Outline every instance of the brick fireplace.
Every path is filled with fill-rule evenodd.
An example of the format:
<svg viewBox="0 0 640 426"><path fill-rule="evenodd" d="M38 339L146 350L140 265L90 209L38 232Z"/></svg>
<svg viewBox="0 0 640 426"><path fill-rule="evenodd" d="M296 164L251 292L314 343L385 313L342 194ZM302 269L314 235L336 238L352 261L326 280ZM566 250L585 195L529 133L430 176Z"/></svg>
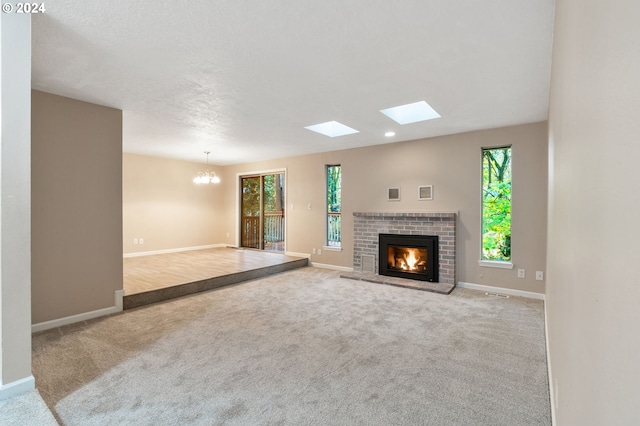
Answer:
<svg viewBox="0 0 640 426"><path fill-rule="evenodd" d="M378 263L379 249L378 242L379 234L420 235L433 235L438 236L438 252L439 266L438 270L439 282L455 285L456 275L456 213L449 212L441 213L428 213L354 212L354 254L353 263L354 271L371 272L378 273Z"/></svg>

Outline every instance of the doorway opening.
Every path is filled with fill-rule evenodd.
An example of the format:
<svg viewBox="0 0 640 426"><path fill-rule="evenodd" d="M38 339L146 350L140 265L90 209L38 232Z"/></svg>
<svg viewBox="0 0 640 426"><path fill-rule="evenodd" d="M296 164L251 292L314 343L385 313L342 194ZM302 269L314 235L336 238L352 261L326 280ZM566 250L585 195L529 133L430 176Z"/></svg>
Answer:
<svg viewBox="0 0 640 426"><path fill-rule="evenodd" d="M241 247L280 252L285 252L285 202L284 198L285 182L284 172L274 172L240 177L241 204L240 213L240 225Z"/></svg>

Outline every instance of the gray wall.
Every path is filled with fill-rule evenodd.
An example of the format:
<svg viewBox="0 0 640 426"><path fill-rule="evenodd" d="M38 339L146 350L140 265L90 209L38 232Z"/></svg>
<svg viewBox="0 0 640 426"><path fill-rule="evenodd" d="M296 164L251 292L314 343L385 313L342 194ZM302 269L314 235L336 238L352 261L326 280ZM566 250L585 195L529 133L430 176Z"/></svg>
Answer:
<svg viewBox="0 0 640 426"><path fill-rule="evenodd" d="M640 350L640 307L640 279L636 267L638 263L640 189L640 119L640 43L640 3L636 0L558 0L554 41L549 127L550 146L547 310L550 360L557 425L625 425L640 424L640 368L637 363Z"/></svg>
<svg viewBox="0 0 640 426"><path fill-rule="evenodd" d="M123 287L122 250L122 111L37 91L32 91L32 316L33 324L114 306L114 292Z"/></svg>
<svg viewBox="0 0 640 426"><path fill-rule="evenodd" d="M31 72L30 19L29 15L18 15L2 13L0 17L0 119L0 273L0 399L17 392L21 392L34 388L34 383L31 374L30 307L30 188L30 79Z"/></svg>

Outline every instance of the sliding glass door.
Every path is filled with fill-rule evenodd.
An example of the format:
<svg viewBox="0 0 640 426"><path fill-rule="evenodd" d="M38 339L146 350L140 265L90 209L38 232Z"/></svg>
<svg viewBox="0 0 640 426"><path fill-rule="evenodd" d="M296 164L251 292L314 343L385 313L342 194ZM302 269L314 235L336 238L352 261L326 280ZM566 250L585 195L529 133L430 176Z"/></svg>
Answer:
<svg viewBox="0 0 640 426"><path fill-rule="evenodd" d="M285 252L284 233L285 228L284 189L284 173L273 173L241 177L241 246L244 247L264 250Z"/></svg>

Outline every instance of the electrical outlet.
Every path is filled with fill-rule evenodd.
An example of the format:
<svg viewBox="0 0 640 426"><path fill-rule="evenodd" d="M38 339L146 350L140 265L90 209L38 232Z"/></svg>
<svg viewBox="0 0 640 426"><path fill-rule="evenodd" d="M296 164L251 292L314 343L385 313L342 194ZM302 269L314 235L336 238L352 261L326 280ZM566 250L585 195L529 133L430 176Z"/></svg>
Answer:
<svg viewBox="0 0 640 426"><path fill-rule="evenodd" d="M321 249L318 249L317 252L318 255L321 255L322 253Z"/></svg>
<svg viewBox="0 0 640 426"><path fill-rule="evenodd" d="M312 250L312 254L316 254L316 250L314 247Z"/></svg>
<svg viewBox="0 0 640 426"><path fill-rule="evenodd" d="M542 281L543 279L544 281L544 275L543 271L536 271L536 280Z"/></svg>
<svg viewBox="0 0 640 426"><path fill-rule="evenodd" d="M518 269L518 278L525 278L526 275L525 270L526 269Z"/></svg>
<svg viewBox="0 0 640 426"><path fill-rule="evenodd" d="M144 244L144 239L143 238L139 238L139 244L142 244L140 245Z"/></svg>
<svg viewBox="0 0 640 426"><path fill-rule="evenodd" d="M139 244L139 242L138 238L134 238L133 240L133 244L135 245Z"/></svg>
<svg viewBox="0 0 640 426"><path fill-rule="evenodd" d="M230 238L230 234L228 231L226 234L227 239L229 236Z"/></svg>

